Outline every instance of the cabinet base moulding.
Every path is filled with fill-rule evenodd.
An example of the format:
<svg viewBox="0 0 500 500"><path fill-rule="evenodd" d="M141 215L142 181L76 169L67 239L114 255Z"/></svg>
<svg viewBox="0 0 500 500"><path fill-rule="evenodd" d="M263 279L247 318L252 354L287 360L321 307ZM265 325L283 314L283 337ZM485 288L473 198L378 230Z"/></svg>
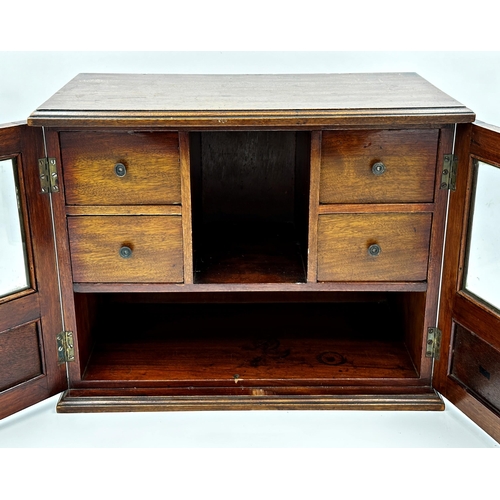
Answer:
<svg viewBox="0 0 500 500"><path fill-rule="evenodd" d="M243 389L240 395L219 393L215 394L204 394L199 391L194 395L177 395L172 391L164 391L158 395L140 395L124 394L122 390L109 391L69 390L63 393L57 405L57 412L62 413L138 412L166 411L235 410L403 410L440 411L444 410L444 403L440 396L432 389L418 388L416 393L402 393L400 387L398 392L390 393L387 387L383 393L350 394L334 393L334 391L326 391L322 394L302 394L298 391L286 390L287 391L271 390L264 388ZM123 395L116 395L119 391Z"/></svg>

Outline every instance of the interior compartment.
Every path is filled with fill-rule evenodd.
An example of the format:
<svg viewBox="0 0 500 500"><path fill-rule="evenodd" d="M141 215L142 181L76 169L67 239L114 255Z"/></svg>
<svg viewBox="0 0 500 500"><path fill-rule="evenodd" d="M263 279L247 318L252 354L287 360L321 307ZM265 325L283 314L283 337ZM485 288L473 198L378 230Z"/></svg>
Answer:
<svg viewBox="0 0 500 500"><path fill-rule="evenodd" d="M413 385L419 377L420 358L413 345L422 341L423 324L410 324L420 315L406 314L418 293L296 293L264 294L254 293L233 294L229 303L225 294L204 293L190 294L175 293L153 294L76 294L79 356L81 379L87 384L123 384L135 387L232 387L370 385L391 383Z"/></svg>
<svg viewBox="0 0 500 500"><path fill-rule="evenodd" d="M195 268L194 283L265 283L306 282L308 216L310 133L286 131L247 131L243 132L203 132L190 134L190 142L193 225L193 248Z"/></svg>

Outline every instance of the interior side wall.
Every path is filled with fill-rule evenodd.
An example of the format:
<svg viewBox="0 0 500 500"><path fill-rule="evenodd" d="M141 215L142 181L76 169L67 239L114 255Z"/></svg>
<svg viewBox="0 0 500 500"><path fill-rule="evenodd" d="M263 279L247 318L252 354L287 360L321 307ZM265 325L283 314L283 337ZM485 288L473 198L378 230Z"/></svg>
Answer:
<svg viewBox="0 0 500 500"><path fill-rule="evenodd" d="M423 340L425 325L425 311L427 292L409 292L403 294L397 295L397 301L400 305L404 326L404 336L406 345L411 358L418 373L424 377L431 374L421 374L421 363Z"/></svg>

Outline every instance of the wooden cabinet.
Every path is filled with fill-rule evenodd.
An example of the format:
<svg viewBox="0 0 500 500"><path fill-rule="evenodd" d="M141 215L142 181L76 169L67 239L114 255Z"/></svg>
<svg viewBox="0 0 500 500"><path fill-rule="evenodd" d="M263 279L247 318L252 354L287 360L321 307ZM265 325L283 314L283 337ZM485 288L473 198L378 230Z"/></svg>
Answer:
<svg viewBox="0 0 500 500"><path fill-rule="evenodd" d="M498 309L468 292L462 277L468 251L467 222L473 202L476 156L496 169L500 163L500 137L494 129L471 124L475 114L414 74L344 75L80 75L32 114L27 126L1 129L3 158L16 158L23 192L35 280L29 289L0 299L1 316L17 310L11 321L0 320L2 380L2 416L65 389L57 408L62 412L216 409L443 409L437 390L456 403L498 439L500 334ZM48 221L41 237L33 227L44 218ZM38 254L46 261L43 273L36 270ZM40 309L36 298L42 294L48 311ZM445 228L448 199L450 208L446 238ZM45 293L42 281L52 282ZM443 291L437 319L440 287ZM444 241L447 248L442 271ZM41 128L47 153L45 161Z"/></svg>

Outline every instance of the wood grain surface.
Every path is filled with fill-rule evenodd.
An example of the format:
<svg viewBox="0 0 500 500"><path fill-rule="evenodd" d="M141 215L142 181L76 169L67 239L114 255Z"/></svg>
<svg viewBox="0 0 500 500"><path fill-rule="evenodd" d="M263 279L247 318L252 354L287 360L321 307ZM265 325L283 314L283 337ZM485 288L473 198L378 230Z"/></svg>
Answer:
<svg viewBox="0 0 500 500"><path fill-rule="evenodd" d="M411 281L426 280L430 232L432 215L424 213L412 214L342 214L320 215L318 225L318 281L399 281ZM380 245L381 253L377 256L369 256L368 249L373 244Z"/></svg>
<svg viewBox="0 0 500 500"><path fill-rule="evenodd" d="M500 351L500 314L463 290L462 277L464 271L472 202L473 186L474 157L500 165L500 135L494 127L474 125L457 126L457 134L455 142L455 153L458 157L456 190L450 193L447 230L439 314L439 326L442 331L441 355L434 368L433 385L441 393L496 439L500 439L500 421L498 407L494 409L491 404L485 404L484 393L481 397L487 381L477 385L484 376L479 371L479 359L485 354L480 346L490 345L489 352ZM468 348L465 343L458 346L461 351L462 361L455 365L455 377L450 376L450 365L455 345L456 324L473 333L477 340ZM462 341L473 338L462 330L458 330ZM490 374L495 372L495 368L489 370L483 366Z"/></svg>
<svg viewBox="0 0 500 500"><path fill-rule="evenodd" d="M79 402L66 395L61 411L103 409L310 408L443 408L430 385L429 364L420 358L424 332L433 310L428 301L436 295L438 266L427 267L438 260L439 230L431 237L431 222L441 223L442 196L436 190L443 144L440 140L442 124L472 122L475 114L414 73L353 75L80 75L31 115L30 124L58 127L47 131L48 148L62 165L61 192L54 202L66 328L75 330L78 362L69 367L73 388L109 391L100 407L96 393L83 395ZM303 293L390 291L382 300L300 303ZM126 292L183 296L176 304L162 299L153 304L114 299ZM299 295L298 303L259 303L254 293L280 294L286 291ZM387 169L380 177L371 173L374 162L383 162ZM114 173L115 163L124 163L128 172L121 178ZM132 249L131 258L121 258L118 251L125 245ZM381 245L380 256L369 256L369 245ZM234 304L234 293L253 295ZM211 294L211 304L203 304L201 294ZM111 389L131 391L121 399ZM285 238L280 231L283 225L292 229Z"/></svg>
<svg viewBox="0 0 500 500"><path fill-rule="evenodd" d="M320 203L380 203L433 202L439 129L429 130L387 130L323 132L321 160L320 189ZM382 175L375 175L372 171L372 166L377 162L382 162L386 169Z"/></svg>
<svg viewBox="0 0 500 500"><path fill-rule="evenodd" d="M413 379L413 384L418 377L403 341L404 325L395 318L393 305L390 301L361 303L219 304L151 304L117 303L103 304L94 336L96 343L85 373L85 380L136 380L183 384L241 386L263 383L279 385L309 381L312 385L329 382L384 379Z"/></svg>
<svg viewBox="0 0 500 500"><path fill-rule="evenodd" d="M185 283L193 283L194 276L193 247L192 224L192 205L191 182L191 170L190 151L189 134L185 132L180 132L179 137L181 184L181 194L183 214L182 220L183 242L183 261L184 265L183 274Z"/></svg>
<svg viewBox="0 0 500 500"><path fill-rule="evenodd" d="M149 132L137 133L131 131L127 133L97 132L62 132L60 136L66 199L68 205L127 205L181 204L181 183L179 157L179 144L178 135L174 133ZM126 168L126 174L122 178L116 175L114 168L117 163L122 163Z"/></svg>
<svg viewBox="0 0 500 500"><path fill-rule="evenodd" d="M195 284L212 284L229 283L240 284L263 283L305 283L305 263L302 256L297 229L291 224L253 224L246 221L239 224L226 224L220 227L216 226L205 226L204 242L203 247L199 248L199 257L195 271Z"/></svg>
<svg viewBox="0 0 500 500"><path fill-rule="evenodd" d="M436 392L428 388L424 391L415 386L406 390L399 387L386 389L378 388L378 393L362 387L353 392L342 390L326 388L319 393L308 387L306 392L301 388L297 391L274 388L259 388L247 390L241 389L237 391L226 389L208 392L191 391L187 394L179 395L175 389L164 391L160 394L145 395L143 391L122 389L118 392L111 390L83 390L75 389L64 392L56 408L59 413L72 413L158 411L245 410L373 410L378 411L385 410L438 411L444 409L444 403Z"/></svg>
<svg viewBox="0 0 500 500"><path fill-rule="evenodd" d="M318 217L319 195L320 170L321 166L321 156L322 132L312 132L311 137L310 170L309 201L308 238L307 271L307 281L314 284L317 280L318 243L317 239L318 233Z"/></svg>
<svg viewBox="0 0 500 500"><path fill-rule="evenodd" d="M17 192L18 201L23 215L23 230L26 236L26 246L31 286L28 290L5 297L0 301L0 364L0 419L40 401L67 388L66 367L58 365L55 335L61 331L61 315L51 213L51 202L49 196L40 194L40 183L37 159L44 155L43 137L40 130L22 125L0 126L0 158L14 158L18 181Z"/></svg>
<svg viewBox="0 0 500 500"><path fill-rule="evenodd" d="M477 397L491 406L495 411L500 412L500 352L492 347L479 337L465 328L458 324L455 324L455 331L453 341L453 354L450 371L450 375Z"/></svg>
<svg viewBox="0 0 500 500"><path fill-rule="evenodd" d="M369 74L231 75L80 74L36 110L27 121L31 125L73 126L134 125L200 126L225 127L236 125L278 124L299 126L336 124L348 121L353 124L390 118L393 123L446 123L473 121L474 115L470 110L438 89L415 73L375 73Z"/></svg>
<svg viewBox="0 0 500 500"><path fill-rule="evenodd" d="M38 329L38 322L33 322L0 333L0 391L3 391L15 385L20 384L43 374L43 369L42 354L40 348L40 339Z"/></svg>
<svg viewBox="0 0 500 500"><path fill-rule="evenodd" d="M82 216L84 217L68 217L68 227L70 242L73 279L78 282L154 282L161 283L183 281L182 218L178 216ZM131 258L122 258L119 254L121 246L128 246L132 251Z"/></svg>

